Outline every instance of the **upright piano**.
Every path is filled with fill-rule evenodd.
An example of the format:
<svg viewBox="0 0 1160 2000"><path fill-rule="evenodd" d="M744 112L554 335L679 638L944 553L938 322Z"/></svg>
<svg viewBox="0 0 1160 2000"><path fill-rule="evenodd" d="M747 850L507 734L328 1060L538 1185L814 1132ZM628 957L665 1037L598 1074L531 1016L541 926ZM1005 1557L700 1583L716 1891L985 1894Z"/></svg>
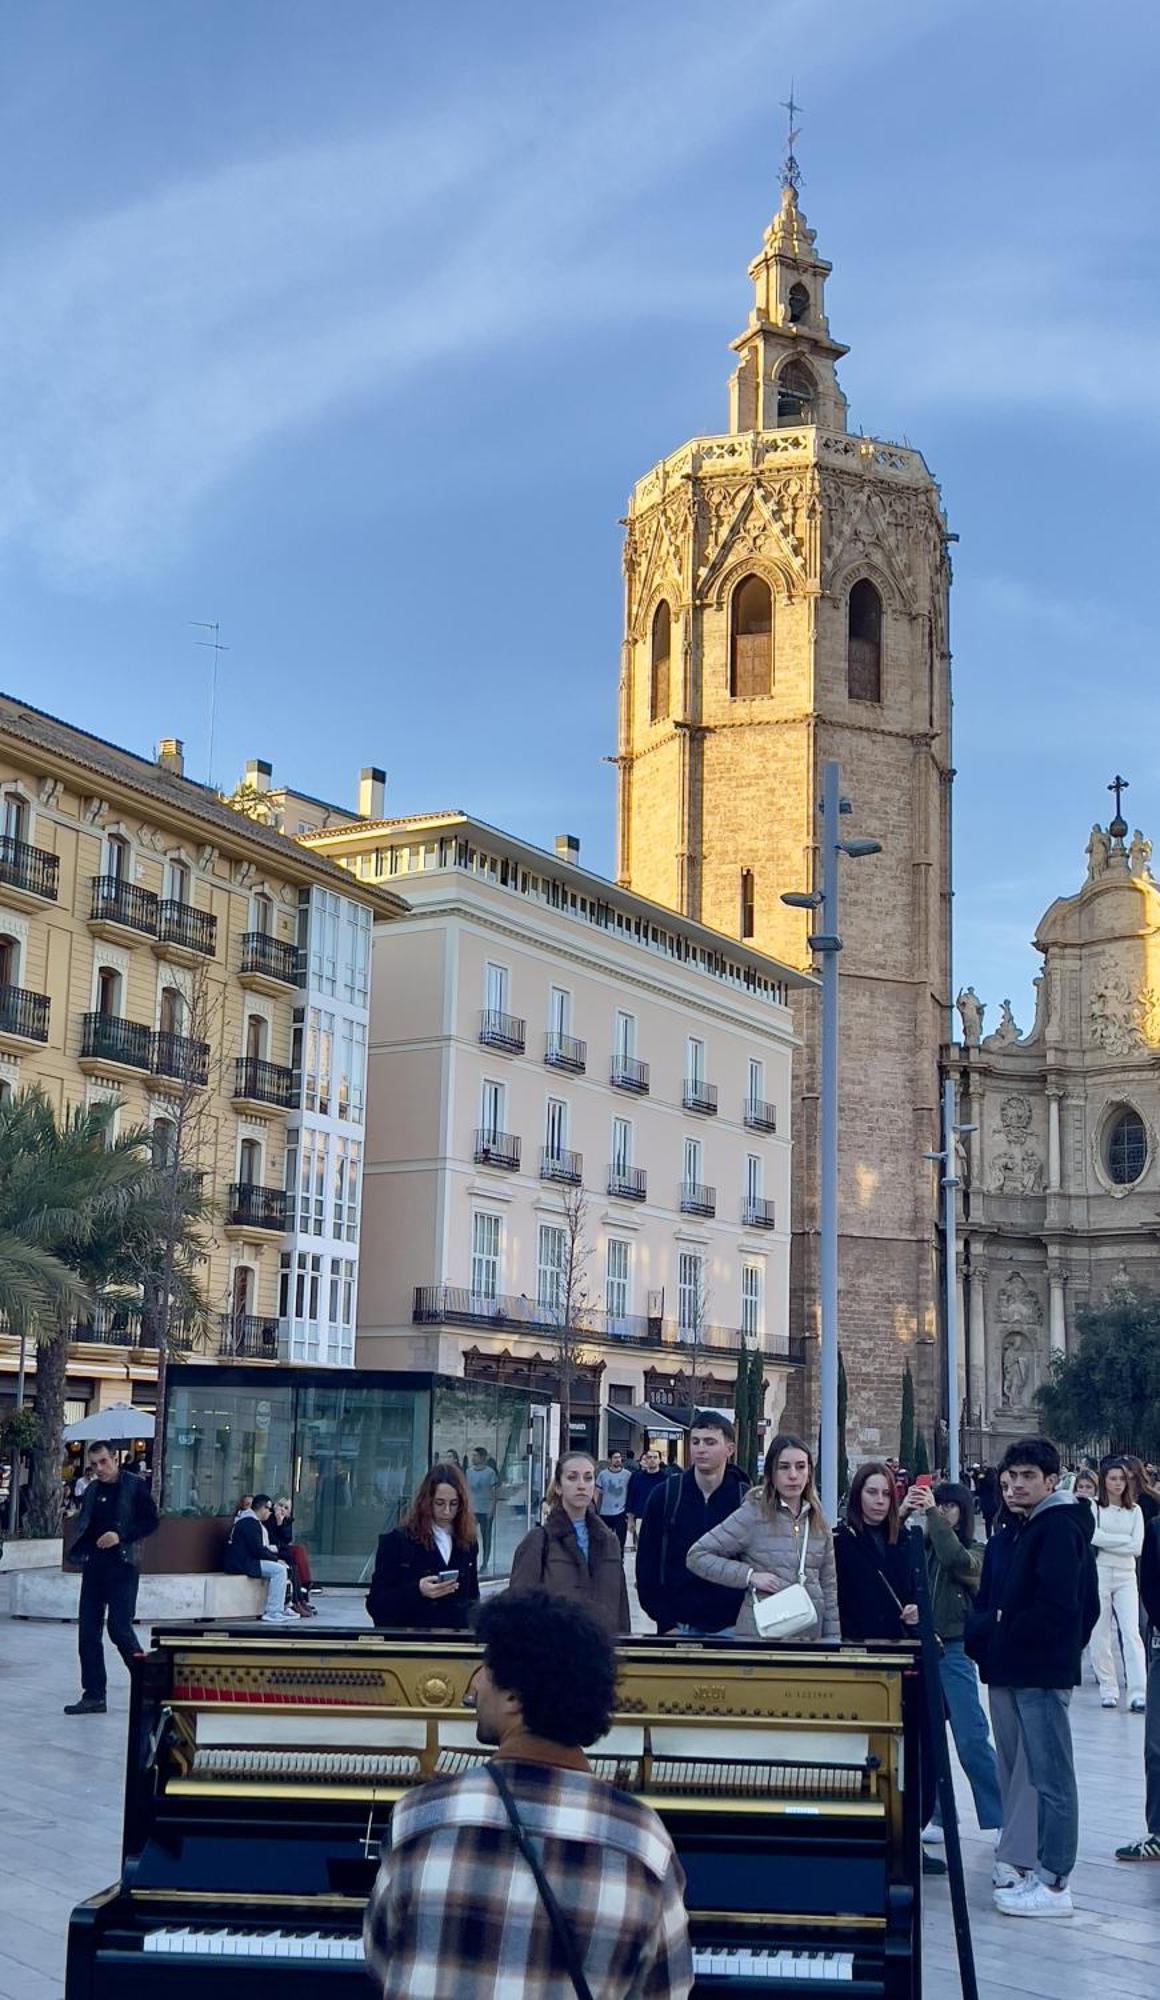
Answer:
<svg viewBox="0 0 1160 2000"><path fill-rule="evenodd" d="M319 1635L186 1626L161 1629L133 1687L121 1880L75 1909L69 1930L67 2000L326 2000L370 1994L360 1928L394 1801L430 1776L467 1769L484 1756L465 1697L480 1651L471 1637L332 1630ZM588 1753L596 1771L653 1806L668 1826L685 1871L698 1996L805 1993L920 2000L919 1689L915 1648L737 1644L641 1638L621 1645L616 1713L609 1734Z"/></svg>

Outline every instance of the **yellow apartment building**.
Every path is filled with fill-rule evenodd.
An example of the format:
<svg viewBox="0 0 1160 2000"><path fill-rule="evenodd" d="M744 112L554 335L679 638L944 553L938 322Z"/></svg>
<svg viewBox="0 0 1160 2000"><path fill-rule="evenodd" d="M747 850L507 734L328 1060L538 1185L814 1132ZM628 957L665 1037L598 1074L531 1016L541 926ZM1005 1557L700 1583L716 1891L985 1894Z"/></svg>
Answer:
<svg viewBox="0 0 1160 2000"><path fill-rule="evenodd" d="M119 1126L148 1128L160 1157L171 1143L180 1102L196 1149L182 1160L203 1174L218 1216L207 1243L204 1282L214 1316L197 1337L202 1353L251 1361L289 1359L297 1253L299 1085L313 1016L306 1003L327 969L347 963L325 938L365 940L366 976L347 1013L368 1009L371 924L405 908L399 899L354 882L348 872L261 822L230 809L213 790L184 776L181 742L168 738L152 761L81 731L11 696L0 695L0 1096L39 1083L56 1108L115 1097ZM69 1356L68 1419L121 1400L151 1405L156 1368L130 1299L100 1304L76 1330ZM14 1402L18 1343L0 1330L0 1411ZM362 1085L355 1077L336 1108L361 1118ZM306 1294L327 1296L326 1274ZM30 1393L35 1385L35 1353L29 1356ZM304 1269L321 1263L310 1248Z"/></svg>

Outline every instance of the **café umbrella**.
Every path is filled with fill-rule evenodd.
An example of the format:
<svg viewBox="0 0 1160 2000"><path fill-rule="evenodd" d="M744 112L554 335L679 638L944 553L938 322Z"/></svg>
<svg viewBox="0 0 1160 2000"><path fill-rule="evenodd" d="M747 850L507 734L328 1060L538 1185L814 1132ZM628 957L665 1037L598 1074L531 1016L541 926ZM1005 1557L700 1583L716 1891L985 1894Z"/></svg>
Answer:
<svg viewBox="0 0 1160 2000"><path fill-rule="evenodd" d="M126 1404L113 1404L65 1428L63 1435L66 1443L100 1440L123 1442L153 1439L155 1431L154 1413Z"/></svg>

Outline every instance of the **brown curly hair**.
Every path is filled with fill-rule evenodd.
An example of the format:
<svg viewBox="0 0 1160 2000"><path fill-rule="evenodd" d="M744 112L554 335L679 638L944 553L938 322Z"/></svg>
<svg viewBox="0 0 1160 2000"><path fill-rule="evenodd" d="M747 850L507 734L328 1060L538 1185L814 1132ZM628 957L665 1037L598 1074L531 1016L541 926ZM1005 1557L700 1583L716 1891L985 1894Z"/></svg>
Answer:
<svg viewBox="0 0 1160 2000"><path fill-rule="evenodd" d="M457 1494L459 1506L450 1528L453 1543L460 1548L474 1547L478 1541L478 1531L463 1475L458 1466L438 1461L424 1475L401 1526L411 1539L430 1549L435 1547L433 1504L435 1491L441 1485L450 1486Z"/></svg>

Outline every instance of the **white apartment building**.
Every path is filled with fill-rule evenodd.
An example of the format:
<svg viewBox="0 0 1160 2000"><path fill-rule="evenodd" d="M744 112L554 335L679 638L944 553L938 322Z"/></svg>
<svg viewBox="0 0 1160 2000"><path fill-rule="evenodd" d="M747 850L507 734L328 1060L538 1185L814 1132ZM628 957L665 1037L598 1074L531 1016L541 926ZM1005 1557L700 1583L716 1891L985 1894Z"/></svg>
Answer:
<svg viewBox="0 0 1160 2000"><path fill-rule="evenodd" d="M573 1434L600 1448L628 1440L632 1424L697 1403L732 1407L738 1352L753 1343L768 1357L766 1416L776 1421L798 1353L788 1334L792 1024L787 995L807 977L581 869L573 841L550 854L456 812L374 824L362 821L302 836L304 845L350 867L364 885L395 890L408 912L375 928L357 1348L360 1365L417 1367L554 1389L569 1261L578 1269L573 1320L583 1331L572 1390Z"/></svg>

